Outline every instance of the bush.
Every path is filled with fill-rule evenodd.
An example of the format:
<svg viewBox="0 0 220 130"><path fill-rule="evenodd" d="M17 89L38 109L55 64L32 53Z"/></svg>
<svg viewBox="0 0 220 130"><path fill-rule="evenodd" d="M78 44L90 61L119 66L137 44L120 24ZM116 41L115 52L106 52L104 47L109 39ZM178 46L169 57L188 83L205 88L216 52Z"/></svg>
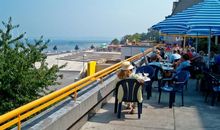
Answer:
<svg viewBox="0 0 220 130"><path fill-rule="evenodd" d="M11 17L7 23L2 22L5 28L4 30L0 29L0 115L6 112L16 108L29 102L34 100L47 93L46 91L48 86L52 85L57 84L56 80L58 76L57 73L59 69L57 65L55 65L50 68L47 67L47 63L45 62L46 56L42 51L47 48L47 44L49 41L44 42L42 36L39 40L35 40L33 44L26 40L23 39L25 33L22 34L15 38L11 35L12 30L19 27L19 25L13 26L11 22ZM35 67L36 62L40 63L40 67L38 68Z"/></svg>

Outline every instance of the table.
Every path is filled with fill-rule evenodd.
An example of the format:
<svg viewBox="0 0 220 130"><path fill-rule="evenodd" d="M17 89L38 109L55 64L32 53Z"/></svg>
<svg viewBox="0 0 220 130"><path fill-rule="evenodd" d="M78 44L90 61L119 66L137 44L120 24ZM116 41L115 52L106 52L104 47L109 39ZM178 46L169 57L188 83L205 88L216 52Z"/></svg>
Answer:
<svg viewBox="0 0 220 130"><path fill-rule="evenodd" d="M174 65L172 63L166 62L165 63L161 62L161 68L165 71L170 71L174 70L174 67L171 67Z"/></svg>

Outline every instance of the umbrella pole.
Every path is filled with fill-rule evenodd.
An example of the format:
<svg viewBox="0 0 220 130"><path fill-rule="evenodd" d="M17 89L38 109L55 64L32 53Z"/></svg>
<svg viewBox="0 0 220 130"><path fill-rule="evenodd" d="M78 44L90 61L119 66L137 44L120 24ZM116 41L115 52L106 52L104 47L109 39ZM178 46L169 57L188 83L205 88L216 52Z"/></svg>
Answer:
<svg viewBox="0 0 220 130"><path fill-rule="evenodd" d="M210 57L211 43L211 26L209 30L208 44L208 68L211 66L209 65L210 63Z"/></svg>
<svg viewBox="0 0 220 130"><path fill-rule="evenodd" d="M215 45L219 44L218 43L218 36L215 36Z"/></svg>
<svg viewBox="0 0 220 130"><path fill-rule="evenodd" d="M198 33L197 31L196 43L196 51L198 54Z"/></svg>
<svg viewBox="0 0 220 130"><path fill-rule="evenodd" d="M184 34L184 39L183 50L185 50L186 40L186 36Z"/></svg>

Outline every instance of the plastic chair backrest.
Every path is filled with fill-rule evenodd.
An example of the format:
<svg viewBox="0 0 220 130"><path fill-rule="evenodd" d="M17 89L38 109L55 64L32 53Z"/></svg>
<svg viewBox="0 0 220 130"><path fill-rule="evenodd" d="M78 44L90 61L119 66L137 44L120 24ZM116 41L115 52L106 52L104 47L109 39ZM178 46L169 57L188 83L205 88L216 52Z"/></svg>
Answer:
<svg viewBox="0 0 220 130"><path fill-rule="evenodd" d="M189 79L190 75L189 71L181 70L183 71L181 71L176 74L175 73L174 79L176 83L182 84L187 83L185 82Z"/></svg>
<svg viewBox="0 0 220 130"><path fill-rule="evenodd" d="M208 87L213 88L211 87L219 86L220 85L219 81L215 76L210 73L206 73L206 78L208 79L206 79L208 83Z"/></svg>
<svg viewBox="0 0 220 130"><path fill-rule="evenodd" d="M122 101L131 102L140 102L138 103L142 102L143 98L142 97L142 85L135 79L124 79L120 81L116 84L116 97L120 103Z"/></svg>
<svg viewBox="0 0 220 130"><path fill-rule="evenodd" d="M152 78L154 75L154 70L152 66L146 65L144 66L139 67L136 69L136 73L147 73L150 75L148 77Z"/></svg>
<svg viewBox="0 0 220 130"><path fill-rule="evenodd" d="M193 66L189 65L191 66L189 66L182 68L182 70L191 72L193 68Z"/></svg>
<svg viewBox="0 0 220 130"><path fill-rule="evenodd" d="M160 67L156 65L148 65L152 67L153 67L154 71L154 74L152 80L154 80L154 81L162 79L164 77L163 73L163 69Z"/></svg>

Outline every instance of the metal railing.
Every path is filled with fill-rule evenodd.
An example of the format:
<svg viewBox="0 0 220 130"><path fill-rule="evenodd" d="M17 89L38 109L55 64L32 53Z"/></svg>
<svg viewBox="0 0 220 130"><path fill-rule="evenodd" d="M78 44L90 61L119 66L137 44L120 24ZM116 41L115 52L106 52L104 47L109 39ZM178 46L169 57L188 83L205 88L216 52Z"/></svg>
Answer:
<svg viewBox="0 0 220 130"><path fill-rule="evenodd" d="M11 127L16 124L17 124L17 129L20 130L21 128L21 121L31 116L36 113L41 111L46 108L52 105L73 94L74 96L74 100L76 100L77 96L77 91L85 87L95 81L99 79L101 79L105 76L115 71L120 68L122 62L117 63L105 69L98 72L93 75L89 76L78 81L63 88L45 96L38 99L20 107L9 112L5 114L0 116L0 130L3 130ZM140 59L143 55L143 53L138 54L126 60L130 61L134 61ZM144 53L144 54L146 54L152 51L152 48L148 48ZM159 46L161 45L156 45Z"/></svg>

